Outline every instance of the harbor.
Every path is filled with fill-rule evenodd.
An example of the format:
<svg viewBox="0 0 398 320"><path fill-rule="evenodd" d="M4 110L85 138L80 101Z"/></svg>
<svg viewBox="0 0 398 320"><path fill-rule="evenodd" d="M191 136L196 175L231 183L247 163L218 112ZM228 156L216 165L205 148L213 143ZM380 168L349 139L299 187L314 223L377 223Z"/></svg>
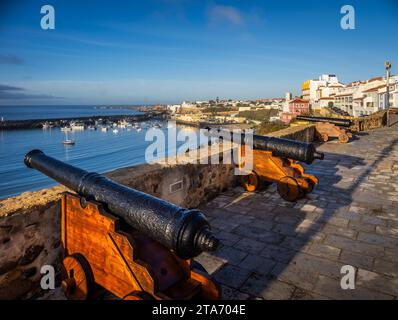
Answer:
<svg viewBox="0 0 398 320"><path fill-rule="evenodd" d="M59 118L56 119L52 118L34 119L20 120L6 120L0 121L0 130L11 130L34 129L54 127L67 127L74 123L78 122L87 127L99 126L103 124L107 125L110 123L116 123L124 121L129 122L141 122L149 120L163 119L164 118L163 114L159 113L147 112L149 113L142 113L131 115L113 115L103 116L105 115L79 117Z"/></svg>
<svg viewBox="0 0 398 320"><path fill-rule="evenodd" d="M76 165L91 171L104 172L123 167L145 163L145 149L153 142L145 140L146 132L152 128L167 131L167 121L150 119L145 121L129 122L124 118L119 122L111 122L107 125L89 126L83 125L77 121L66 127L49 127L42 129L0 130L0 174L2 178L0 182L0 199L16 195L26 191L37 190L51 186L55 183L44 176L37 174L26 169L21 160L26 152L34 147L54 155L63 161ZM178 126L178 130L195 130L194 128ZM183 142L178 142L177 147Z"/></svg>

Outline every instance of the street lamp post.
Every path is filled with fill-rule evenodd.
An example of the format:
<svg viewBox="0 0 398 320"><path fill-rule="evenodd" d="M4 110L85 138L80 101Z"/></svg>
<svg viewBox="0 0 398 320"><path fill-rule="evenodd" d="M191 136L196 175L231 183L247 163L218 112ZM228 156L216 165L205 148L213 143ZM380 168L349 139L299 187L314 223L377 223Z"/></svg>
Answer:
<svg viewBox="0 0 398 320"><path fill-rule="evenodd" d="M391 66L391 62L389 61L385 61L384 66L385 64L386 74L386 100L387 98L386 104L386 108L387 112L386 116L387 126L389 126L389 82Z"/></svg>

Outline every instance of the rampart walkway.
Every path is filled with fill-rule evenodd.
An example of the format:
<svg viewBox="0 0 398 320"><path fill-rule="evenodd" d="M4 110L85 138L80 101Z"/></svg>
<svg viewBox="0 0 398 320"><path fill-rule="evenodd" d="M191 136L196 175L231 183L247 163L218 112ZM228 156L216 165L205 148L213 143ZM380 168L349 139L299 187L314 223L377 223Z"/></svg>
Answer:
<svg viewBox="0 0 398 320"><path fill-rule="evenodd" d="M240 188L224 193L202 208L209 217L212 225L223 244L215 254L202 254L198 259L222 285L224 298L239 299L398 299L398 124L392 127L380 129L357 135L354 141L347 144L331 141L318 148L325 153L325 160L316 162L306 169L319 177L320 183L310 195L294 204L281 199L272 185L265 192L247 193ZM356 289L344 290L340 287L341 267L348 264L356 269Z"/></svg>

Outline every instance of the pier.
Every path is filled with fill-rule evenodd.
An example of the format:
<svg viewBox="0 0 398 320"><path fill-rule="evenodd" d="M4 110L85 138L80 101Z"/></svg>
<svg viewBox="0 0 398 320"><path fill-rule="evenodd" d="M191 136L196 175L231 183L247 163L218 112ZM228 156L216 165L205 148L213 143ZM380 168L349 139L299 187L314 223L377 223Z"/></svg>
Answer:
<svg viewBox="0 0 398 320"><path fill-rule="evenodd" d="M163 119L163 114L159 113L147 112L147 113L135 115L114 115L100 116L102 115L94 116L77 117L69 118L58 118L39 119L17 120L12 120L0 121L0 130L10 130L31 129L35 129L42 128L45 123L49 124L53 127L61 127L66 125L73 121L77 121L82 122L86 125L94 125L96 121L113 122L117 122L123 120L134 122L140 122L149 120L154 119Z"/></svg>

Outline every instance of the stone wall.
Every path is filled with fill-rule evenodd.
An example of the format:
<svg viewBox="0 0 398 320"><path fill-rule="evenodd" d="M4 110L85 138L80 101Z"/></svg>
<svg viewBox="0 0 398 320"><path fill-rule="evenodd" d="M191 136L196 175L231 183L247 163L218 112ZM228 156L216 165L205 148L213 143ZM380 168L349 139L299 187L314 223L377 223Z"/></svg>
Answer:
<svg viewBox="0 0 398 320"><path fill-rule="evenodd" d="M43 265L48 265L59 266L60 248L60 207L55 195L58 192L50 190L49 193L54 193L54 200L44 204L33 205L25 210L21 208L14 213L7 212L10 215L0 217L0 300L7 299L18 299L24 297L28 298L33 296L37 291L40 278L40 270ZM41 191L31 195L34 197L40 197L45 191ZM10 201L29 201L20 197L16 197Z"/></svg>
<svg viewBox="0 0 398 320"><path fill-rule="evenodd" d="M350 128L350 130L354 132L365 131L380 128L385 126L387 122L386 112L385 111L381 111L368 116L361 118L352 118L353 123L352 124Z"/></svg>
<svg viewBox="0 0 398 320"><path fill-rule="evenodd" d="M62 186L57 186L50 189L46 189L35 192L27 192L13 198L0 200L0 299L19 299L34 298L42 293L39 286L41 277L40 270L43 265L53 265L59 272L61 251L60 236L60 199L62 192L68 190ZM212 199L227 188L235 185L234 165L215 165L186 163L192 159L192 155L178 157L176 164L170 165L164 162L145 164L128 168L119 169L106 174L109 177L118 182L169 201L184 207L193 208Z"/></svg>
<svg viewBox="0 0 398 320"><path fill-rule="evenodd" d="M0 299L34 298L42 293L39 286L41 277L40 270L43 265L54 265L59 272L61 251L60 236L60 210L59 199L66 188L62 186L58 186L34 192L27 192L13 198L0 200ZM228 165L220 164L197 164L194 160L198 158L194 150L189 153L178 157L175 164L169 164L163 161L115 170L104 175L118 182L169 201L182 207L193 208L207 202L228 188L236 185L236 178L233 164ZM314 139L314 125L293 127L270 134L272 136L310 142ZM210 155L218 152L209 152Z"/></svg>
<svg viewBox="0 0 398 320"><path fill-rule="evenodd" d="M315 126L313 125L299 125L295 126L292 126L288 128L267 134L267 136L272 136L274 137L290 139L299 141L308 142L313 142L315 138Z"/></svg>
<svg viewBox="0 0 398 320"><path fill-rule="evenodd" d="M348 116L342 116L334 112L328 108L323 108L320 115L327 117L341 118L348 119L352 120L352 124L349 131L356 132L365 131L380 128L386 126L387 118L386 111L380 111L368 116L362 117L361 118Z"/></svg>
<svg viewBox="0 0 398 320"><path fill-rule="evenodd" d="M235 178L233 170L233 165L214 165L196 164L186 163L188 164L168 165L149 165L145 164L129 168L118 169L106 175L123 184L179 205L183 207L193 208L205 203L216 196L223 191L235 184Z"/></svg>

